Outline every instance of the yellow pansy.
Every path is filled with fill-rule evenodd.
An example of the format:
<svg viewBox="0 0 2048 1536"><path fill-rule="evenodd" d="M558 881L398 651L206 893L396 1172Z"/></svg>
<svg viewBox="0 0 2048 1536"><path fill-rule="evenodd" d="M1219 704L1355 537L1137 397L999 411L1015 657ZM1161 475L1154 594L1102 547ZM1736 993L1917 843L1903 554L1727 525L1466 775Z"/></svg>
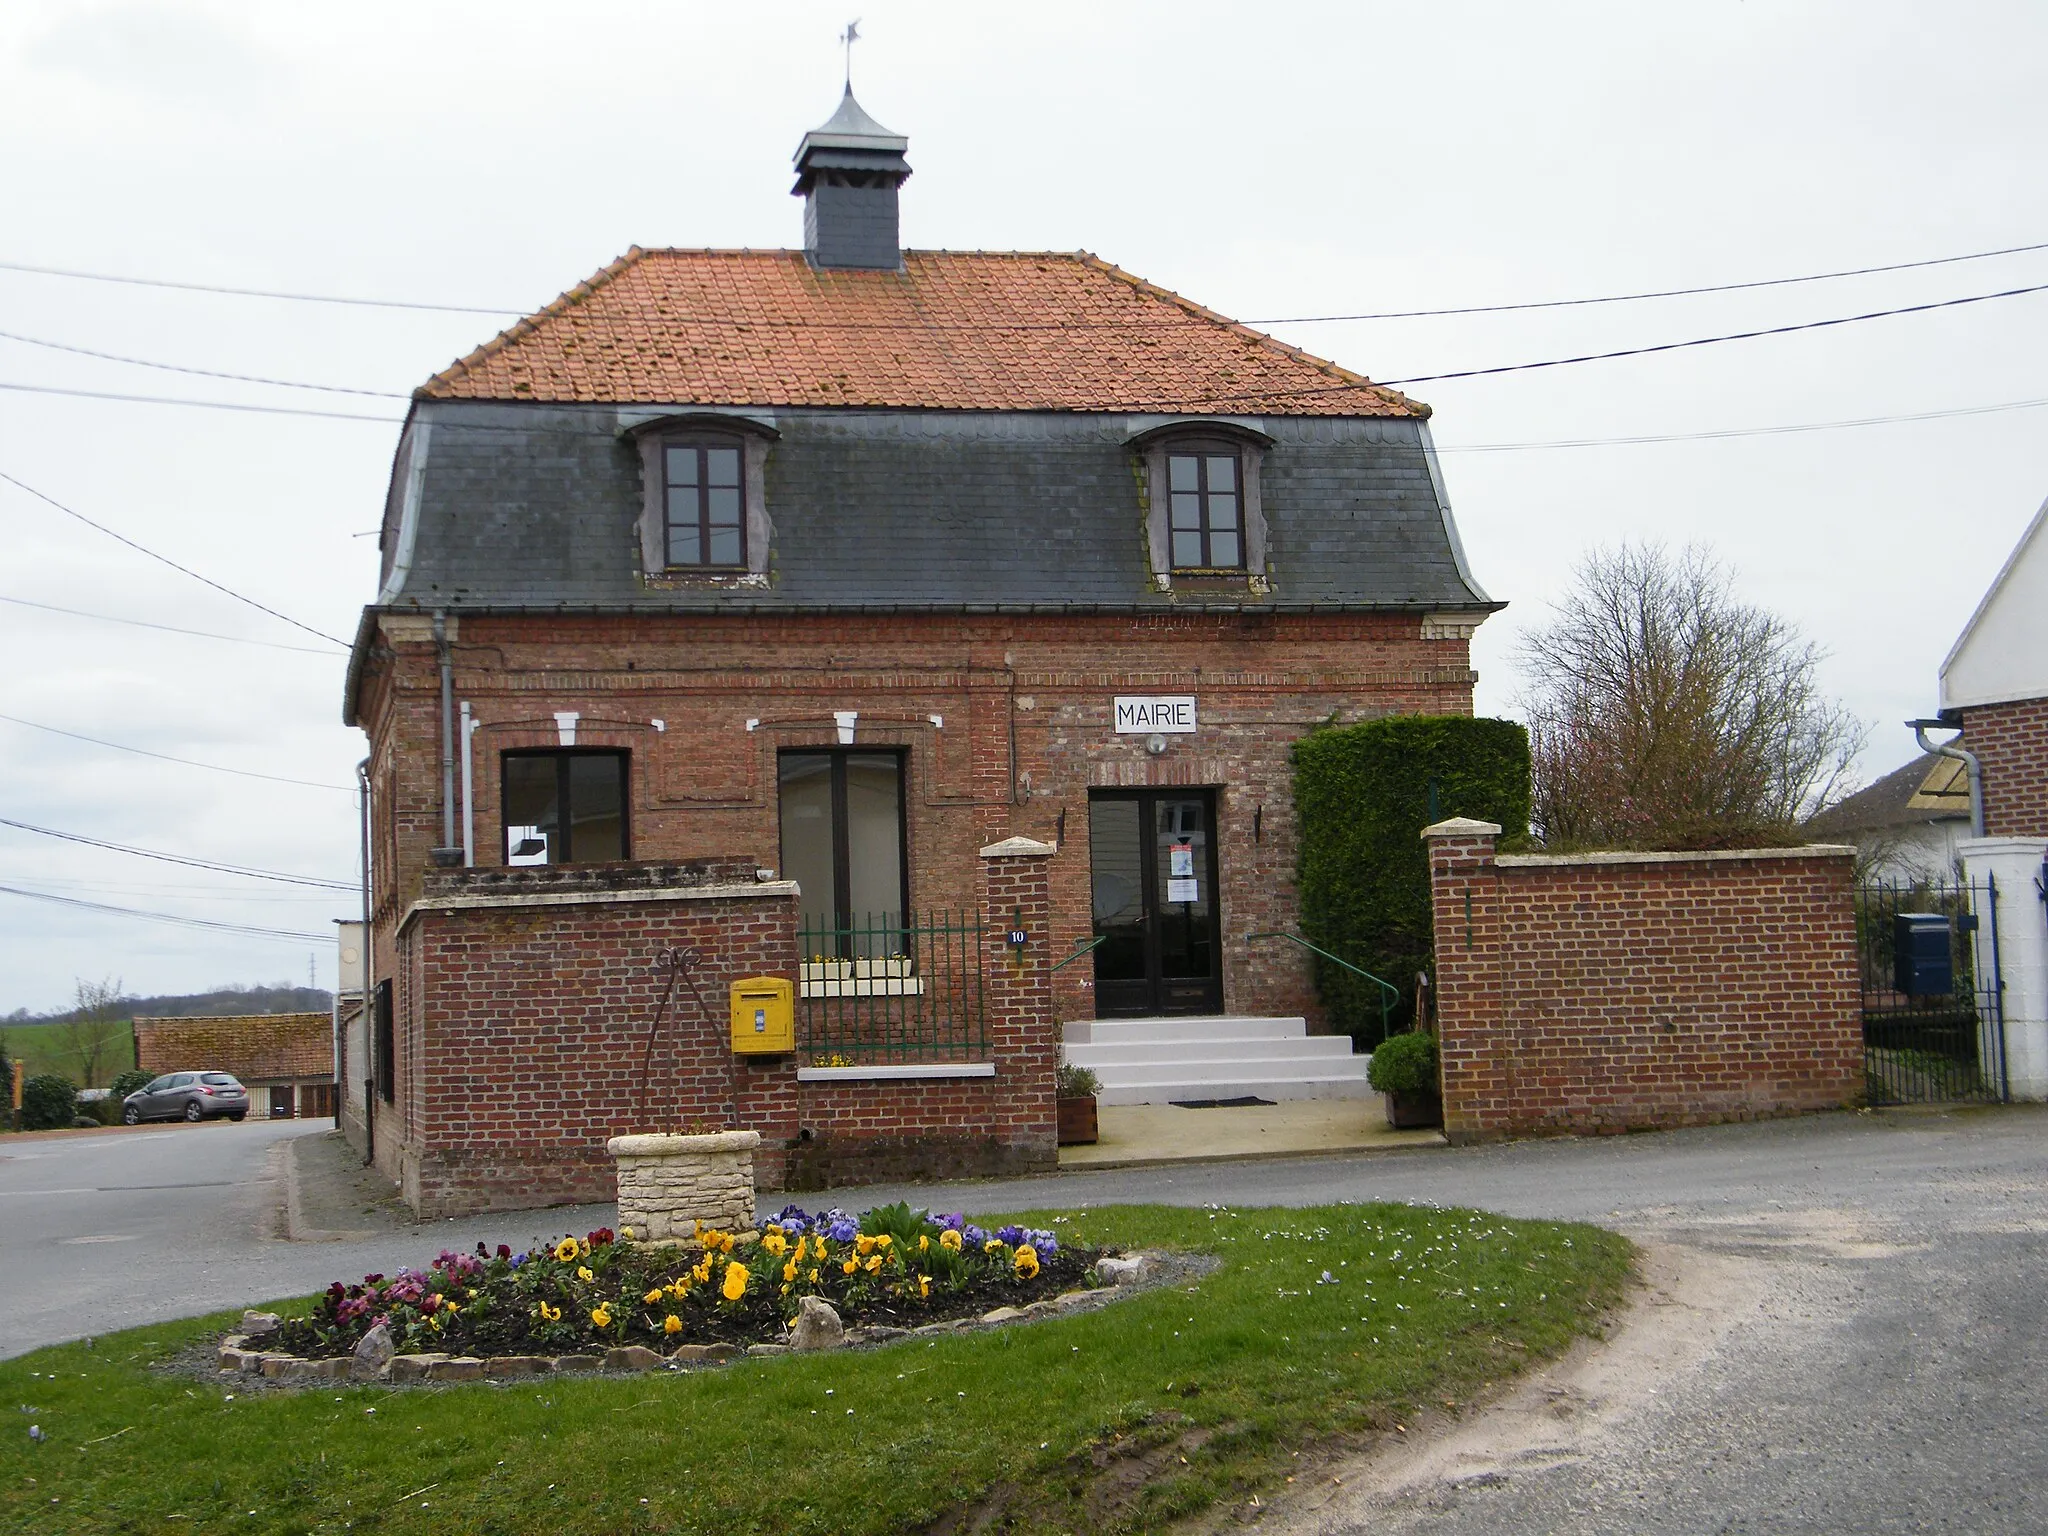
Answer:
<svg viewBox="0 0 2048 1536"><path fill-rule="evenodd" d="M808 1248L809 1238L800 1235L793 1256L793 1261L800 1262L808 1256Z"/></svg>
<svg viewBox="0 0 2048 1536"><path fill-rule="evenodd" d="M928 1298L931 1286L931 1277L927 1274L920 1274L918 1278L919 1284L919 1295L920 1299Z"/></svg>
<svg viewBox="0 0 2048 1536"><path fill-rule="evenodd" d="M879 1272L883 1263L883 1254L877 1253L870 1256L865 1263L865 1267L869 1273Z"/></svg>
<svg viewBox="0 0 2048 1536"><path fill-rule="evenodd" d="M995 1254L1004 1246L998 1239L991 1238L983 1244L984 1254Z"/></svg>
<svg viewBox="0 0 2048 1536"><path fill-rule="evenodd" d="M591 1311L590 1318L593 1325L600 1329L608 1328L613 1320L608 1307L601 1305Z"/></svg>
<svg viewBox="0 0 2048 1536"><path fill-rule="evenodd" d="M787 1240L780 1231L771 1229L762 1239L762 1246L771 1255L779 1257L788 1249Z"/></svg>
<svg viewBox="0 0 2048 1536"><path fill-rule="evenodd" d="M875 1247L886 1251L892 1246L893 1240L891 1235L885 1233L877 1236L874 1240Z"/></svg>
<svg viewBox="0 0 2048 1536"><path fill-rule="evenodd" d="M816 1268L812 1268L809 1272L808 1279L810 1283L814 1284L818 1282L820 1277L820 1271Z"/></svg>
<svg viewBox="0 0 2048 1536"><path fill-rule="evenodd" d="M798 1267L794 1260L789 1260L782 1268L782 1279L785 1285L794 1281L798 1271Z"/></svg>
<svg viewBox="0 0 2048 1536"><path fill-rule="evenodd" d="M545 1321L558 1321L562 1315L559 1308L552 1307L544 1301L539 1303L538 1311L541 1318Z"/></svg>
<svg viewBox="0 0 2048 1536"><path fill-rule="evenodd" d="M665 1317L663 1325L664 1333L668 1335L673 1335L679 1333L683 1326L679 1318L672 1313Z"/></svg>
<svg viewBox="0 0 2048 1536"><path fill-rule="evenodd" d="M450 1315L458 1314L460 1310L460 1306L455 1302L451 1300L444 1300L440 1309Z"/></svg>
<svg viewBox="0 0 2048 1536"><path fill-rule="evenodd" d="M576 1278L585 1284L593 1282L596 1278L593 1272L586 1266L579 1266L576 1272Z"/></svg>
<svg viewBox="0 0 2048 1536"><path fill-rule="evenodd" d="M855 1240L856 1253L863 1257L871 1253L877 1245L877 1239L865 1234L858 1234Z"/></svg>
<svg viewBox="0 0 2048 1536"><path fill-rule="evenodd" d="M643 1295L643 1303L650 1305L656 1304L662 1300L665 1293L661 1287L657 1287L650 1290Z"/></svg>
<svg viewBox="0 0 2048 1536"><path fill-rule="evenodd" d="M620 1229L620 1236L625 1240L630 1241L634 1239L634 1232L632 1226L625 1226Z"/></svg>
<svg viewBox="0 0 2048 1536"><path fill-rule="evenodd" d="M920 1234L919 1239L919 1251L924 1252L928 1251L930 1246L930 1240L928 1234Z"/></svg>
<svg viewBox="0 0 2048 1536"><path fill-rule="evenodd" d="M853 1275L859 1267L859 1259L848 1257L842 1264L842 1272L846 1275Z"/></svg>
<svg viewBox="0 0 2048 1536"><path fill-rule="evenodd" d="M568 1262L578 1257L578 1246L574 1237L566 1237L555 1245L554 1256L558 1262Z"/></svg>
<svg viewBox="0 0 2048 1536"><path fill-rule="evenodd" d="M723 1296L729 1301L738 1301L743 1296L750 1278L747 1268L742 1263L734 1262L727 1266L722 1289Z"/></svg>
<svg viewBox="0 0 2048 1536"><path fill-rule="evenodd" d="M1034 1248L1027 1244L1018 1246L1014 1255L1014 1266L1019 1277L1027 1279L1035 1277L1039 1270L1039 1260Z"/></svg>
<svg viewBox="0 0 2048 1536"><path fill-rule="evenodd" d="M961 1234L957 1230L948 1229L941 1233L940 1243L943 1248L954 1251L960 1251L962 1244Z"/></svg>

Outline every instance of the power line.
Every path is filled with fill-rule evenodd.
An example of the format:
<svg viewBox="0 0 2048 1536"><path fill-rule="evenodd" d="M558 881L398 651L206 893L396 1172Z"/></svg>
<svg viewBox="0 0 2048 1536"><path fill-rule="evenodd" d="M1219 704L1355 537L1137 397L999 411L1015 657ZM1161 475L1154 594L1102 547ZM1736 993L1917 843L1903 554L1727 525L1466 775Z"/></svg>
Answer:
<svg viewBox="0 0 2048 1536"><path fill-rule="evenodd" d="M0 594L0 602L70 616L146 628L159 631L256 646L301 654L316 655L331 661L333 657L331 652L281 643L195 630L121 616L88 612Z"/></svg>
<svg viewBox="0 0 2048 1536"><path fill-rule="evenodd" d="M187 759L88 736L1 713L0 720L94 745L179 764L239 776L304 787L311 787L354 794L355 786L342 786L273 775Z"/></svg>
<svg viewBox="0 0 2048 1536"><path fill-rule="evenodd" d="M339 647L349 649L348 643L318 630L219 583L99 523L1 469L0 478L59 511L114 539L118 542L258 611Z"/></svg>
<svg viewBox="0 0 2048 1536"><path fill-rule="evenodd" d="M1437 446L1438 453L1481 453L1616 446L1714 440L1756 436L1785 435L1991 414L2048 406L2048 397L1974 406L1826 421L1615 437Z"/></svg>
<svg viewBox="0 0 2048 1536"><path fill-rule="evenodd" d="M2048 250L2048 241L1916 260L1792 276L1564 299L1456 306L1421 310L1268 317L1241 321L1250 326L1428 318L1580 307L1772 288L1921 269ZM361 307L499 316L524 316L539 312L525 306L480 306L281 291L99 273L74 269L0 261L0 269L37 275L231 296ZM892 321L825 322L819 329L1085 329L1095 325L1125 326L1128 322L1027 323L1012 327L985 323L950 325ZM684 317L677 323L762 327L804 323L724 317Z"/></svg>
<svg viewBox="0 0 2048 1536"><path fill-rule="evenodd" d="M319 934L198 918L127 907L8 885L0 885L1 893L93 911L245 936L319 943L332 942L332 934Z"/></svg>
<svg viewBox="0 0 2048 1536"><path fill-rule="evenodd" d="M292 407L90 390L5 381L0 381L0 390L122 402L186 406L251 413L368 422L383 424L403 424L404 417L330 411L306 407Z"/></svg>
<svg viewBox="0 0 2048 1536"><path fill-rule="evenodd" d="M171 363L108 352L1 330L0 339L101 360L204 377L282 387L396 399L409 399L409 392L378 390L273 378Z"/></svg>
<svg viewBox="0 0 2048 1536"><path fill-rule="evenodd" d="M0 261L0 269L37 275L222 295L364 307L492 315L521 314L526 312L518 307L500 308L287 292L98 273L72 269Z"/></svg>
<svg viewBox="0 0 2048 1536"><path fill-rule="evenodd" d="M0 825L67 841L177 865L281 883L341 891L357 891L357 883L296 875L152 850L44 827L0 816Z"/></svg>

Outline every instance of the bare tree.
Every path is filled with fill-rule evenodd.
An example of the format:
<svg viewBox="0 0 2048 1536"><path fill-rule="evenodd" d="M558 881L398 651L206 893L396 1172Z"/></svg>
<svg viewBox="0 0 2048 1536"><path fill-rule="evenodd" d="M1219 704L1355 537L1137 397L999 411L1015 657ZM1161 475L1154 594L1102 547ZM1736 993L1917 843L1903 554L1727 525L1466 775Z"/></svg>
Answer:
<svg viewBox="0 0 2048 1536"><path fill-rule="evenodd" d="M1844 794L1865 730L1860 722L1820 691L1815 674L1824 654L1785 619L1736 599L1729 570L1697 545L1674 555L1660 545L1633 543L1587 555L1549 623L1526 637L1521 653L1534 776L1533 820L1551 847L1712 848L1791 839L1797 822Z"/></svg>
<svg viewBox="0 0 2048 1536"><path fill-rule="evenodd" d="M64 1022L64 1041L68 1057L77 1062L82 1086L102 1086L102 1066L128 1020L122 981L116 977L93 982L80 978L75 983L75 1006Z"/></svg>

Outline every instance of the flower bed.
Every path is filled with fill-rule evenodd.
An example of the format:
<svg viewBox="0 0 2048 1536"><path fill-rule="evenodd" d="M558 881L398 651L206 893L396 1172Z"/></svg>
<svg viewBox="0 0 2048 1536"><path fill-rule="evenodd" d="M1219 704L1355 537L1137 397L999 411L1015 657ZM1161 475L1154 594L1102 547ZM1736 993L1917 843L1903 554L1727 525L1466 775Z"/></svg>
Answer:
<svg viewBox="0 0 2048 1536"><path fill-rule="evenodd" d="M604 1229L514 1253L507 1245L465 1253L444 1252L425 1269L368 1275L359 1285L332 1284L305 1318L284 1323L266 1338L265 1347L310 1360L348 1356L381 1324L399 1354L426 1352L478 1357L544 1356L638 1345L663 1353L682 1346L779 1344L807 1296L822 1299L851 1325L905 1329L1032 1303L1085 1284L1101 1253L1062 1245L1053 1233L1008 1226L989 1233L958 1215L936 1217L900 1204L852 1216L836 1209L813 1215L791 1205L758 1232L733 1233L699 1227L695 1240L644 1242Z"/></svg>

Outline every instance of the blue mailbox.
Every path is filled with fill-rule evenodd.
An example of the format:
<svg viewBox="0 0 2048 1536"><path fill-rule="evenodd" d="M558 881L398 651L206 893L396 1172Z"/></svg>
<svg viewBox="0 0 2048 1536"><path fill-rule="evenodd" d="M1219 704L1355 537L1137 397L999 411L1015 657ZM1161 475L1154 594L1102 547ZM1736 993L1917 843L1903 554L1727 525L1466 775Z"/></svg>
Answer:
<svg viewBox="0 0 2048 1536"><path fill-rule="evenodd" d="M1911 997L1946 995L1953 991L1954 981L1949 919L1942 913L1901 913L1895 915L1894 943L1895 961L1894 989Z"/></svg>

